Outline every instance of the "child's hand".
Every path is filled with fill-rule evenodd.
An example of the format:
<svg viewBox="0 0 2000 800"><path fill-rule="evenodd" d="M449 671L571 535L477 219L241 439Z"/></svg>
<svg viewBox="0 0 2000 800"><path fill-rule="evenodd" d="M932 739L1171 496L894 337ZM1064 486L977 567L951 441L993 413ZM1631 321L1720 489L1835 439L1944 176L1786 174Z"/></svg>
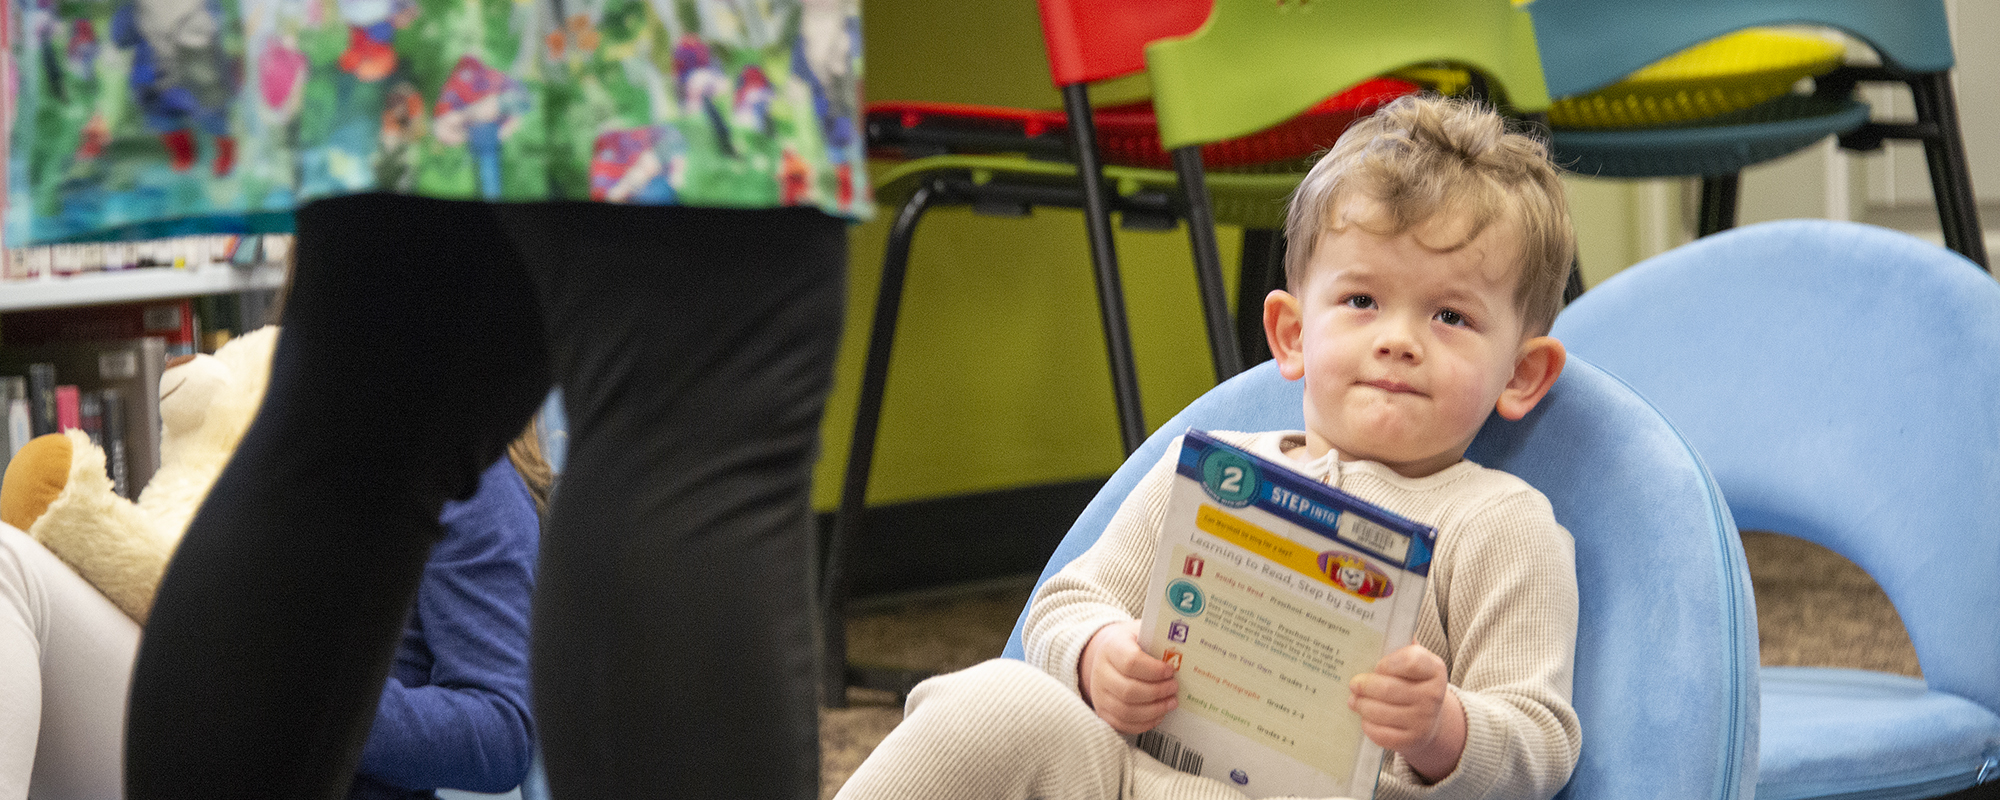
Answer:
<svg viewBox="0 0 2000 800"><path fill-rule="evenodd" d="M1466 723L1462 706L1448 689L1447 670L1441 658L1420 645L1412 644L1385 656L1370 673L1358 674L1350 682L1349 707L1361 716L1363 733L1378 745L1403 755L1418 774L1434 783L1449 775L1455 768L1464 747Z"/></svg>
<svg viewBox="0 0 2000 800"><path fill-rule="evenodd" d="M1152 729L1177 703L1178 685L1174 668L1165 662L1146 653L1138 643L1139 621L1131 620L1105 626L1097 631L1086 645L1079 662L1078 678L1081 694L1097 715L1122 734L1136 734Z"/></svg>

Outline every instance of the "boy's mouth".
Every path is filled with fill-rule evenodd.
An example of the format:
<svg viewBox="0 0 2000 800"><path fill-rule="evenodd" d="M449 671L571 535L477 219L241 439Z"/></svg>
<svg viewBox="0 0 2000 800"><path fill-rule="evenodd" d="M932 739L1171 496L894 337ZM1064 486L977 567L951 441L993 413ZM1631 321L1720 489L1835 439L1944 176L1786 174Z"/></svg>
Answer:
<svg viewBox="0 0 2000 800"><path fill-rule="evenodd" d="M1363 382L1363 385L1374 387L1390 393L1410 394L1421 395L1422 393L1409 384L1399 381L1388 379L1379 379Z"/></svg>

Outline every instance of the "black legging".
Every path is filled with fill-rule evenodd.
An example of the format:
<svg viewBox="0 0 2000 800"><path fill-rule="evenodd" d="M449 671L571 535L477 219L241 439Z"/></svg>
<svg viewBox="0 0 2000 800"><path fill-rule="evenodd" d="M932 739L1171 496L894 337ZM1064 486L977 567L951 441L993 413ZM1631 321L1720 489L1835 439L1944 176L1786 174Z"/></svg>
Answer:
<svg viewBox="0 0 2000 800"><path fill-rule="evenodd" d="M298 212L297 265L267 398L260 414L190 527L165 577L139 652L129 718L126 779L130 798L340 798L352 775L445 499L463 497L536 409L553 381L562 385L572 439L540 562L533 631L534 697L552 791L560 798L817 797L818 771L809 479L843 311L845 223L813 210L714 210L577 203L485 204L377 194L314 201Z"/></svg>

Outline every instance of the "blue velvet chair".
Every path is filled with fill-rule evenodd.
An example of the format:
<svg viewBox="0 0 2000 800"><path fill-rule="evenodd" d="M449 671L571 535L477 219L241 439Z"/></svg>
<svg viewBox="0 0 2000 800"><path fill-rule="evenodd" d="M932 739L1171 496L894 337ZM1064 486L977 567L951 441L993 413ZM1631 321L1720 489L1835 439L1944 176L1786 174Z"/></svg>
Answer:
<svg viewBox="0 0 2000 800"><path fill-rule="evenodd" d="M1631 382L1674 422L1710 467L1740 525L1812 540L1855 562L1879 583L1897 609L1915 648L1924 679L1845 669L1771 668L1763 669L1759 800L1831 797L1892 799L1937 796L2000 777L2000 571L2000 284L1954 253L1893 231L1848 223L1790 221L1751 226L1709 237L1636 265L1588 292L1558 318L1556 333L1572 351Z"/></svg>
<svg viewBox="0 0 2000 800"><path fill-rule="evenodd" d="M1757 709L1755 616L1742 551L1732 523L1707 473L1674 429L1633 390L1581 359L1573 359L1548 397L1522 422L1490 421L1468 456L1481 464L1514 472L1550 496L1557 519L1575 535L1581 608L1574 693L1584 741L1578 768L1559 798L1749 798L1756 775ZM1248 430L1296 429L1302 426L1302 384L1283 380L1269 361L1209 391L1161 428L1116 472L1080 517L1049 563L1043 581L1090 546L1141 475L1160 458L1172 437L1190 428ZM1019 622L1004 655L1022 658Z"/></svg>

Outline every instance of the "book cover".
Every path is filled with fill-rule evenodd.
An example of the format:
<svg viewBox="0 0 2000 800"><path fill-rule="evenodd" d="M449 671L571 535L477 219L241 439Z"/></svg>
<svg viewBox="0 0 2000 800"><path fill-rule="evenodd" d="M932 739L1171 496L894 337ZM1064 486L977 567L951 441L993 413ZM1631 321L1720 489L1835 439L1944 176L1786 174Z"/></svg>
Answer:
<svg viewBox="0 0 2000 800"><path fill-rule="evenodd" d="M57 411L57 426L60 431L81 428L82 424L79 387L71 384L59 384L55 390L55 403Z"/></svg>
<svg viewBox="0 0 2000 800"><path fill-rule="evenodd" d="M99 391L82 392L78 398L79 414L79 428L84 431L92 443L103 447L103 407Z"/></svg>
<svg viewBox="0 0 2000 800"><path fill-rule="evenodd" d="M27 383L24 376L0 376L0 415L4 415L4 432L7 440L4 450L0 452L9 461L33 436L27 399Z"/></svg>
<svg viewBox="0 0 2000 800"><path fill-rule="evenodd" d="M1347 708L1347 681L1412 640L1436 531L1192 429L1183 439L1141 623L1141 643L1179 670L1179 705L1156 728L1138 736L1137 745L1170 767L1223 781L1256 798L1280 795L1372 797L1384 751L1361 733L1359 717Z"/></svg>
<svg viewBox="0 0 2000 800"><path fill-rule="evenodd" d="M56 404L56 366L50 363L28 363L23 365L27 378L32 435L37 436L58 432Z"/></svg>
<svg viewBox="0 0 2000 800"><path fill-rule="evenodd" d="M85 391L97 391L102 401L104 389L118 389L116 405L125 445L127 480L131 496L136 496L158 468L161 421L159 410L159 385L166 359L166 341L158 336L95 342L72 341L32 346L0 346L0 375L29 373L30 395L34 394L35 373L46 372L50 407L50 432L54 432L54 387L58 381ZM102 410L107 420L114 410L108 405Z"/></svg>
<svg viewBox="0 0 2000 800"><path fill-rule="evenodd" d="M125 432L123 392L115 388L105 388L94 393L102 409L100 443L106 454L107 470L112 481L114 492L122 497L136 500L137 493L131 490L129 459Z"/></svg>

